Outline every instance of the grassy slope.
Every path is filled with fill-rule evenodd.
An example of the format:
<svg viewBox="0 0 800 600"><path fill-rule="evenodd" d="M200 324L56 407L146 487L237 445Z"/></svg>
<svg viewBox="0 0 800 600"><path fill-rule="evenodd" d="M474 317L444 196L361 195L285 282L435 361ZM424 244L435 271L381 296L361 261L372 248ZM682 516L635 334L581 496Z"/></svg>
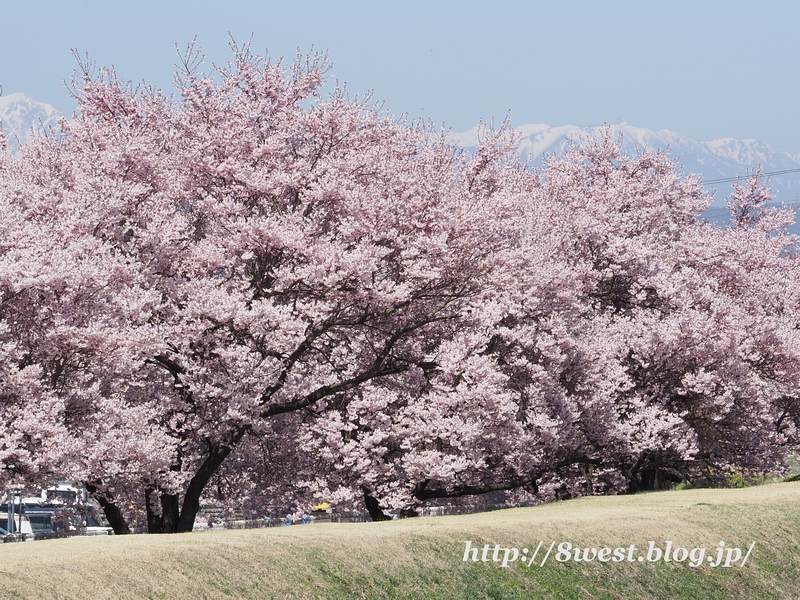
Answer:
<svg viewBox="0 0 800 600"><path fill-rule="evenodd" d="M418 519L372 524L319 524L281 528L172 535L87 538L0 545L0 598L542 598L800 598L800 481L733 490L689 490L616 497L593 497L541 506L474 515ZM565 541L584 546L646 546L649 539L661 545L668 539L683 547L716 547L721 539L728 545L747 547L752 540L758 542L745 568L713 569L661 563L549 563L544 567L526 567L517 563L505 570L492 563L463 563L462 558L466 539L474 543L535 548L539 541Z"/></svg>

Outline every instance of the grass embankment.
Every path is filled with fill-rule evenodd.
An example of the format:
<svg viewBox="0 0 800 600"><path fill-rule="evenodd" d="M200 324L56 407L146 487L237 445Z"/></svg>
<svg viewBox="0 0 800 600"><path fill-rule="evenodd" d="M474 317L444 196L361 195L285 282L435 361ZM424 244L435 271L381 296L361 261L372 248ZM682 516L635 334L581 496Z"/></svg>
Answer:
<svg viewBox="0 0 800 600"><path fill-rule="evenodd" d="M0 598L518 598L800 598L800 481L731 490L688 490L615 497L591 497L535 507L464 516L415 519L371 524L318 524L280 528L153 536L83 538L0 545ZM554 562L555 550L544 567L514 563L506 569L493 562L462 562L466 539L480 547L485 544L534 549L539 542L566 541L581 547L629 547L632 543L645 553L650 539L663 549L666 540L684 548L706 547L715 552L720 542L746 549L753 540L757 543L745 567L719 568L660 562Z"/></svg>

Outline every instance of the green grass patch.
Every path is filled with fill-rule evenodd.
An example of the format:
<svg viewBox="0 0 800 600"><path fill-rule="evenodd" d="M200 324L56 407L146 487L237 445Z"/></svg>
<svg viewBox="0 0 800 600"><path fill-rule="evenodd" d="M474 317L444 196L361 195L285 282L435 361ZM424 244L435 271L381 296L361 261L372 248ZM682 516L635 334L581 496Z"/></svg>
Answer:
<svg viewBox="0 0 800 600"><path fill-rule="evenodd" d="M472 599L699 598L800 598L800 482L722 490L696 489L625 496L584 498L530 508L512 509L481 514L359 524L317 524L269 529L210 532L177 535L83 538L0 545L0 598L210 598L339 598ZM643 553L652 539L661 549L669 539L675 547L716 549L720 543L745 549L755 540L756 544L746 566L729 568L691 567L686 563L644 562L556 562L552 554L547 564L527 566L518 561L505 568L494 562L462 562L466 539L479 548L486 544L532 550L543 541L540 559L551 542L568 542L577 547L629 547L632 543Z"/></svg>

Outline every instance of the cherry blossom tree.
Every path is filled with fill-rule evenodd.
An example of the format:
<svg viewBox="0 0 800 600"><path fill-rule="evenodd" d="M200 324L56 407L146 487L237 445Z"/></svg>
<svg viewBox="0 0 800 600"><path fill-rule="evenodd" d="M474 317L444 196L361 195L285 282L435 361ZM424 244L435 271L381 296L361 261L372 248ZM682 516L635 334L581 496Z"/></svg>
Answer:
<svg viewBox="0 0 800 600"><path fill-rule="evenodd" d="M524 169L485 153L471 160L428 126L403 124L336 89L326 100L318 93L328 64L320 57L300 58L289 67L251 55L247 47L235 49L234 61L211 76L188 67L175 79L182 96L176 101L148 88L131 89L108 70L84 70L75 120L63 126L62 139L38 139L23 158L25 177L34 188L13 190L27 206L50 210L55 244L73 239L98 250L82 258L104 275L89 273L99 291L83 312L89 320L74 324L81 334L66 338L52 350L55 360L75 345L82 357L73 382L63 389L47 388L60 399L70 393L81 397L80 408L66 407L61 414L61 426L77 418L85 423L81 479L112 514L117 532L127 528L120 516L134 493L144 494L150 532L191 531L202 491L226 458L250 435L267 435L270 420L287 413L312 413L323 401L334 402L366 385L416 377L438 345L471 319L466 308L492 270L495 249L506 243L496 224L504 216L499 171L523 173ZM117 441L111 454L103 428ZM60 311L75 311L67 297Z"/></svg>
<svg viewBox="0 0 800 600"><path fill-rule="evenodd" d="M782 470L787 447L796 446L797 408L797 262L792 250L795 238L784 233L793 216L785 210L764 211L769 194L755 178L737 187L730 201L735 227L716 228L698 218L710 200L695 177L685 177L664 154L648 152L634 158L621 157L619 141L608 137L573 146L564 156L550 158L539 185L521 193L514 227L518 246L501 261L512 269L494 271L495 281L474 304L480 325L441 345L436 368L419 388L398 390L388 403L377 404L364 388L347 404L326 413L305 434L306 447L320 454L336 477L318 478L319 495L354 499L363 490L373 518L384 518L386 508L407 510L431 499L477 495L524 487L542 499L580 494L656 489L684 479L719 481L733 474L758 475Z"/></svg>
<svg viewBox="0 0 800 600"><path fill-rule="evenodd" d="M2 299L0 303L0 342L4 350L0 363L2 371L2 474L4 482L45 486L57 478L69 478L93 488L98 469L116 473L117 486L137 486L142 475L170 463L164 438L148 419L149 404L129 401L129 384L138 377L154 342L140 331L129 331L131 303L141 299L141 289L129 294L135 276L110 246L92 235L93 224L85 220L86 212L69 193L65 180L52 176L64 166L63 157L54 140L44 140L26 149L22 161L13 160L6 154L0 157L0 200L4 217L0 255ZM119 522L121 532L126 531L119 508L109 504L109 519ZM107 489L98 498L103 505L112 497Z"/></svg>
<svg viewBox="0 0 800 600"><path fill-rule="evenodd" d="M798 268L788 211L768 209L769 192L755 178L738 185L730 199L732 227L718 228L698 218L710 200L699 182L657 151L624 158L614 137L576 144L535 173L516 159L508 132L489 128L471 156L426 125L402 122L337 88L324 98L321 90L329 64L321 55L274 63L235 46L231 64L204 74L191 47L176 77L176 99L144 85L135 88L84 62L77 83L78 115L55 136L30 141L18 161L0 151L0 209L6 217L0 237L0 453L5 481L44 482L49 476L79 480L98 499L118 534L143 518L151 532L191 531L204 493L243 505L310 503L315 498L365 504L376 519L390 509L416 511L424 502L505 492L542 499L658 488L680 479L712 480L779 471L798 440Z"/></svg>

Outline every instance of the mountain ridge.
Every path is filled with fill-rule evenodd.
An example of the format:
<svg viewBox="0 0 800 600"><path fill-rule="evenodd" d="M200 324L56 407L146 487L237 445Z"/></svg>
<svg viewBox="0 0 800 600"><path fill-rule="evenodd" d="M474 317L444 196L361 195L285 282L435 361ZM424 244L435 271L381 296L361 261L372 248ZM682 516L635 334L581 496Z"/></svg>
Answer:
<svg viewBox="0 0 800 600"><path fill-rule="evenodd" d="M10 150L12 154L17 152L20 145L29 142L34 136L47 131L51 128L56 128L62 116L52 105L37 101L20 92L0 96L0 121Z"/></svg>
<svg viewBox="0 0 800 600"><path fill-rule="evenodd" d="M546 155L562 154L572 140L599 138L604 131L609 130L615 135L622 133L622 152L630 156L644 149L659 149L668 152L671 158L677 161L685 173L698 173L706 182L747 175L760 165L764 173L800 169L800 156L778 151L767 144L755 139L737 139L729 137L703 142L667 129L655 131L622 123L587 126L534 124L521 125L510 130L518 139L517 150L522 158L529 159L534 166L541 166ZM772 176L769 181L778 202L795 203L800 192L800 172ZM465 132L452 132L450 138L468 148L473 148L477 145L480 125ZM717 184L712 207L722 207L729 188L727 184Z"/></svg>

